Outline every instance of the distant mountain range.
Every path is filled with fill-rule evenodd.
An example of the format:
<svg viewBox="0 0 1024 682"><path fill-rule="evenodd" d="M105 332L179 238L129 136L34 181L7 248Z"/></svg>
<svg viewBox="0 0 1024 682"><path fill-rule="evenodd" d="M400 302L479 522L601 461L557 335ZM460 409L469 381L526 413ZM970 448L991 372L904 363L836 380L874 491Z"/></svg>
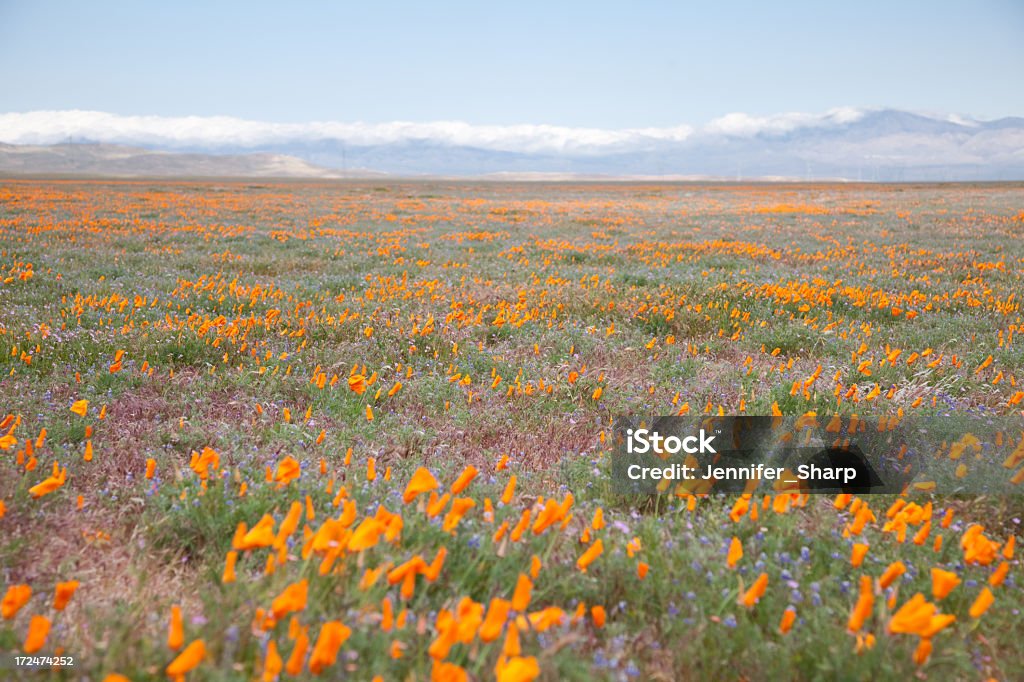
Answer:
<svg viewBox="0 0 1024 682"><path fill-rule="evenodd" d="M109 177L207 177L342 178L342 172L317 167L295 157L268 153L234 154L208 154L158 151L120 145L93 143L89 144L64 144L44 146L0 144L0 175L39 175Z"/></svg>
<svg viewBox="0 0 1024 682"><path fill-rule="evenodd" d="M836 109L825 114L785 114L762 118L733 113L697 129L689 126L622 130L529 125L509 126L476 126L460 122L364 124L354 123L273 124L221 117L130 117L97 112L67 111L0 114L0 174L80 174L122 176L183 176L334 177L380 175L491 176L502 178L638 177L666 176L693 179L829 179L884 181L1024 180L1024 117L987 121L893 110Z"/></svg>

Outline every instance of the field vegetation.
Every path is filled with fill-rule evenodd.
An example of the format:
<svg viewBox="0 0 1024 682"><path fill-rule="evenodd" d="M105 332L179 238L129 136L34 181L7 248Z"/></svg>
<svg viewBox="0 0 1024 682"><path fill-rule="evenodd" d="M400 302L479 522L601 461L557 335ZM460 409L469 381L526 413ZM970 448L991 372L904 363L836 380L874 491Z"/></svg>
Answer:
<svg viewBox="0 0 1024 682"><path fill-rule="evenodd" d="M762 489L746 495L623 497L609 483L613 423L618 416L688 414L934 416L968 413L1020 420L1024 406L1024 189L1018 186L389 183L273 183L4 181L0 194L0 678L30 676L15 655L73 656L74 667L36 667L39 678L241 680L307 677L366 680L554 679L1024 679L1021 574L1015 544L1024 507L1017 496L910 490L899 496L806 495ZM1008 480L1024 480L1024 430L1001 434L1000 467Z"/></svg>

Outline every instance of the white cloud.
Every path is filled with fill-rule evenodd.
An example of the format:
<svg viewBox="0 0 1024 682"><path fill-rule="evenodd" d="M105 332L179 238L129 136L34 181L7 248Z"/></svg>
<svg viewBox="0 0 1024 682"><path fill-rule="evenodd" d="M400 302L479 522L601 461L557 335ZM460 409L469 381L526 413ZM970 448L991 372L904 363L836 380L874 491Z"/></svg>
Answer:
<svg viewBox="0 0 1024 682"><path fill-rule="evenodd" d="M67 110L0 114L0 141L12 144L54 144L73 138L110 143L180 147L230 146L247 148L276 143L324 139L340 140L353 145L367 145L419 140L494 150L539 153L609 151L619 147L631 149L658 142L681 142L694 133L690 126L615 130L537 125L474 125L457 121L423 123L397 122L376 124L331 122L288 124L251 121L228 117L195 117L124 116L94 111Z"/></svg>
<svg viewBox="0 0 1024 682"><path fill-rule="evenodd" d="M71 139L169 149L193 148L208 151L232 149L249 150L271 145L336 140L356 147L413 141L477 148L494 152L582 156L663 149L666 143L775 135L802 130L838 127L858 121L874 109L838 108L820 114L795 112L766 116L731 113L697 128L688 125L660 128L606 129L527 124L517 125L475 125L461 121L365 123L332 122L276 123L245 120L226 116L199 117L125 116L95 111L69 110L0 114L0 142L15 144L56 144ZM956 123L968 130L979 126L978 122L956 115L924 113L928 118Z"/></svg>
<svg viewBox="0 0 1024 682"><path fill-rule="evenodd" d="M947 121L958 125L970 127L978 127L980 124L976 121L964 117L958 114L950 114L945 117Z"/></svg>
<svg viewBox="0 0 1024 682"><path fill-rule="evenodd" d="M822 114L799 113L799 112L779 114L765 117L756 117L741 113L731 113L712 121L703 128L704 132L710 134L733 136L752 136L763 133L776 134L789 132L801 128L834 126L855 122L864 116L867 110L852 108L836 108Z"/></svg>

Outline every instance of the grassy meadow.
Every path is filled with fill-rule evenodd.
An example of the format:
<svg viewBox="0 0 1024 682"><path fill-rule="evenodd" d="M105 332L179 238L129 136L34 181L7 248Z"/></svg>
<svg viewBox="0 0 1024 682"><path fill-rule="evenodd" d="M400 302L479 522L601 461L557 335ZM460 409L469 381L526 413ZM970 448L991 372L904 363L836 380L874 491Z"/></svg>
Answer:
<svg viewBox="0 0 1024 682"><path fill-rule="evenodd" d="M614 419L629 414L939 415L967 411L1009 418L1024 411L1024 186L405 183L122 182L0 181L0 679L255 680L306 678L369 680L1024 679L1024 596L1016 544L1024 503L1014 495L951 495L938 490L859 498L782 493L626 498L616 495L608 479ZM1006 433L1005 477L1024 479L1024 431ZM73 657L73 667L18 665L28 655Z"/></svg>

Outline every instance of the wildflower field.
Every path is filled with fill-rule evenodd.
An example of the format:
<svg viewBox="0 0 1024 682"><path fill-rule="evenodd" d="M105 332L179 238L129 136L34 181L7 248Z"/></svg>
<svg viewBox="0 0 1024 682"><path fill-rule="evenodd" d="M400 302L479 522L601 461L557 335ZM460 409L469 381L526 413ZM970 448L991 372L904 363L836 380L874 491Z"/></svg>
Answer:
<svg viewBox="0 0 1024 682"><path fill-rule="evenodd" d="M417 182L260 183L0 181L0 679L265 680L314 677L357 680L708 679L1024 679L1024 592L1015 538L1021 531L1022 497L914 489L902 495L811 495L762 489L743 495L620 496L609 482L613 421L622 415L939 415L967 412L1009 418L1024 411L1024 186L533 184ZM1024 492L1024 432L1002 433L1001 472Z"/></svg>

